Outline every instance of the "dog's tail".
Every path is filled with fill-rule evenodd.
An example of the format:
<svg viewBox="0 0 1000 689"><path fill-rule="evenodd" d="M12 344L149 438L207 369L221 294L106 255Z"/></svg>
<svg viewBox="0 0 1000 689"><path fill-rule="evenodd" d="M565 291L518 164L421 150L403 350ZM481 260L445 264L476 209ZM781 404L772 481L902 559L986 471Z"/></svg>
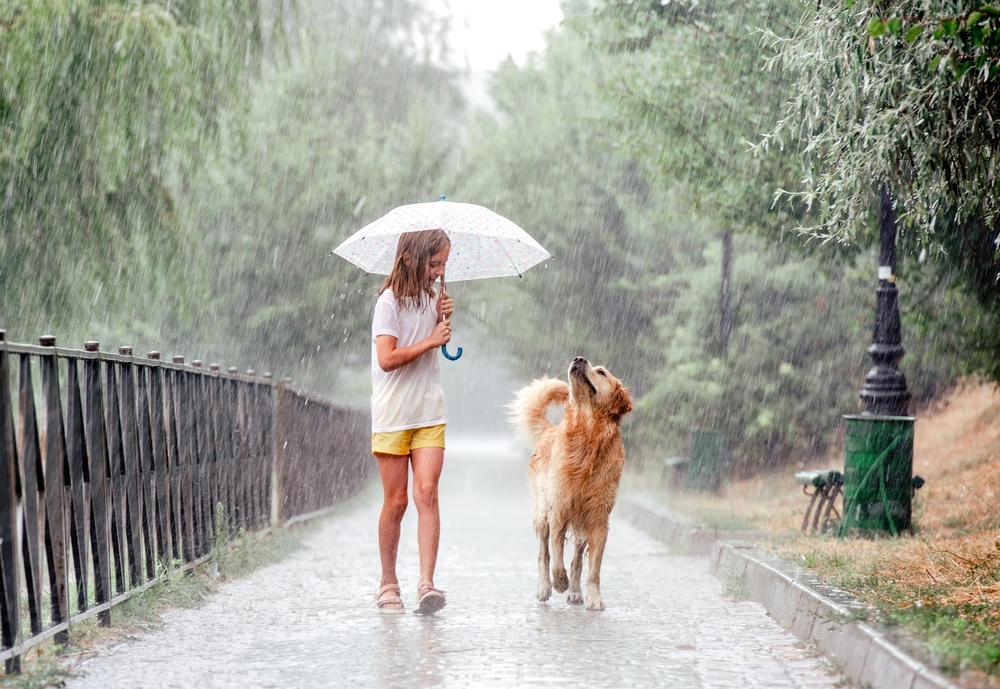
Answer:
<svg viewBox="0 0 1000 689"><path fill-rule="evenodd" d="M546 411L549 406L555 404L565 404L569 398L569 387L565 381L548 378L543 378L534 381L517 392L514 400L507 406L512 424L520 435L535 442L543 431L553 426L546 416Z"/></svg>

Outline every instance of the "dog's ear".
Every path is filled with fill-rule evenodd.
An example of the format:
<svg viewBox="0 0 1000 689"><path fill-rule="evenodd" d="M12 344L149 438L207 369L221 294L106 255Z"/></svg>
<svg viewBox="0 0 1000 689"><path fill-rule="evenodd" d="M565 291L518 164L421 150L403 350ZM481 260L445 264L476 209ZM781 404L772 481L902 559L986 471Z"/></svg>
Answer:
<svg viewBox="0 0 1000 689"><path fill-rule="evenodd" d="M616 421L634 409L630 394L628 389L619 384L613 394L609 407L609 413Z"/></svg>

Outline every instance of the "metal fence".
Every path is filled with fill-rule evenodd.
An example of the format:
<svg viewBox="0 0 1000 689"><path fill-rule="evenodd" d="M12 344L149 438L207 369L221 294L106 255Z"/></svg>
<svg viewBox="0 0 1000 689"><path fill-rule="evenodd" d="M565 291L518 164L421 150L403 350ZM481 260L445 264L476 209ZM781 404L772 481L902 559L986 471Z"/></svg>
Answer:
<svg viewBox="0 0 1000 689"><path fill-rule="evenodd" d="M107 626L112 606L149 587L171 570L191 568L208 557L214 544L238 533L305 518L357 492L375 473L367 450L368 414L341 408L322 397L296 388L288 378L275 385L270 374L240 373L176 356L168 363L156 352L137 358L127 346L116 354L99 351L98 342L87 342L84 351L58 348L53 337L41 337L39 346L9 343L0 329L0 627L0 655L10 673L18 671L20 654L48 637L65 644L70 626L95 615ZM11 401L16 389L17 409Z"/></svg>

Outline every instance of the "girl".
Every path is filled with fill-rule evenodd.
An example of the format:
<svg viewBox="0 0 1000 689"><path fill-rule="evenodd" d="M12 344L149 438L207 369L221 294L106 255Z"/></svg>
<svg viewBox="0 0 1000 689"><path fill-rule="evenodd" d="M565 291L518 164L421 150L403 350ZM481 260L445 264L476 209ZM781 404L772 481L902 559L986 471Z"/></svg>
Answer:
<svg viewBox="0 0 1000 689"><path fill-rule="evenodd" d="M450 341L453 302L442 289L438 295L432 285L443 276L450 251L450 239L441 229L403 233L398 242L392 273L385 281L376 304L372 329L372 451L377 459L384 492L378 532L382 572L381 586L375 597L375 608L382 613L405 613L395 570L400 533L400 524L408 504L407 483L409 466L413 472L413 499L417 509L420 570L415 614L432 614L446 605L443 592L435 588L433 582L439 539L438 482L444 459L444 432L447 419L436 349Z"/></svg>

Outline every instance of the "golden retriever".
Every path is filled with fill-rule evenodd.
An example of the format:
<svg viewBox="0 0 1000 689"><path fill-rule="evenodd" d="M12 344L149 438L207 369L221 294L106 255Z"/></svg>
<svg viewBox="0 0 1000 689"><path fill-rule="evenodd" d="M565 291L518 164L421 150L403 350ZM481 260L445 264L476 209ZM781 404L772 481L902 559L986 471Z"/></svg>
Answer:
<svg viewBox="0 0 1000 689"><path fill-rule="evenodd" d="M536 380L518 392L509 406L513 422L520 433L536 445L528 470L533 495L533 521L539 540L539 579L536 594L539 601L548 601L553 587L558 592L569 590L567 602L577 605L585 603L580 584L584 553L589 551L586 603L589 610L604 610L605 605L600 593L600 571L609 525L609 515L616 501L625 455L620 433L620 421L633 408L629 391L603 367L592 367L584 357L576 357L568 370L568 382L547 378ZM568 531L577 545L568 577L565 567L563 551ZM547 420L545 411L552 404L565 404L563 418L557 427ZM551 581L549 572L550 538L552 563Z"/></svg>

